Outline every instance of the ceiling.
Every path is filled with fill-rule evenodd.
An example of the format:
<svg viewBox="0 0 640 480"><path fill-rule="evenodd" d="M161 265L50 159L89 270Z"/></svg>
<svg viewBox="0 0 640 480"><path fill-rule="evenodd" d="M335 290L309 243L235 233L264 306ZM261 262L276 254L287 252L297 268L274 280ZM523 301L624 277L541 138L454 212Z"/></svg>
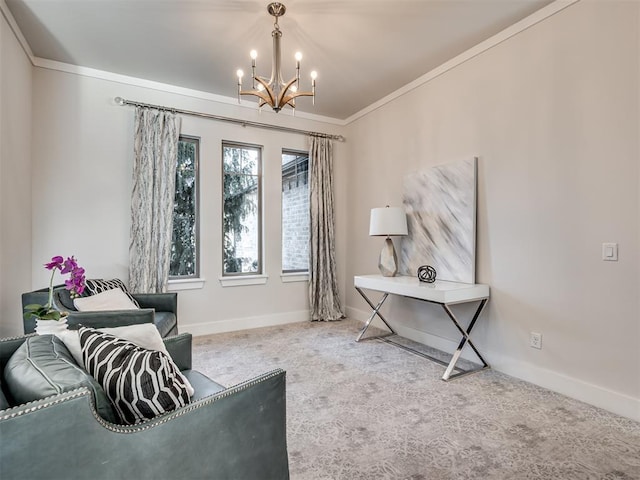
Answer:
<svg viewBox="0 0 640 480"><path fill-rule="evenodd" d="M249 50L256 49L259 54L257 62L259 75L270 77L273 19L266 11L266 0L4 0L35 57L146 79L234 98L236 94L236 70L240 68L247 74L250 69ZM286 80L294 75L294 52L302 51L301 79L303 91L310 88L309 72L318 71L316 105L306 98L298 100L298 110L338 119L345 119L484 40L549 4L551 0L285 0L287 12L279 21L282 32L283 75Z"/></svg>

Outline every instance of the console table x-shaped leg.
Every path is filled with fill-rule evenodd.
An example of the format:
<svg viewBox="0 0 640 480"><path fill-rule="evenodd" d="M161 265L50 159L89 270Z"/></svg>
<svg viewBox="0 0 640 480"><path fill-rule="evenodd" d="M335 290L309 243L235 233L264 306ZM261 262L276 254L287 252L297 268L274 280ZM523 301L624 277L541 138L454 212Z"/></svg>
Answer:
<svg viewBox="0 0 640 480"><path fill-rule="evenodd" d="M483 310L487 302L486 298L480 300L480 302L467 328L465 330L451 310L448 304L417 298L419 300L437 304L442 306L447 315L452 321L462 336L457 348L453 354L451 359L448 363L432 356L386 338L397 334L380 312L382 306L390 294L385 292L379 302L375 306L372 302L359 287L355 288L373 310L370 316L355 341L360 341L373 320L377 315L385 325L389 329L390 333L373 337L369 337L365 339L379 339L446 366L445 372L442 378L445 381L482 370L490 367L474 345L470 337L470 334L476 322ZM463 349L467 344L471 347L478 358L483 364L477 368L466 370L456 366ZM455 369L458 373L452 373Z"/></svg>

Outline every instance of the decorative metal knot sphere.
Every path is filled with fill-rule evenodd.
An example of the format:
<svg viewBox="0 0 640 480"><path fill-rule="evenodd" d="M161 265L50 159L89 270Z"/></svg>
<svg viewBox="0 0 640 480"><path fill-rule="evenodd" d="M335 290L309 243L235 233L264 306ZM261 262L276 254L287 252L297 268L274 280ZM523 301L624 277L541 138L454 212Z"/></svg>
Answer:
<svg viewBox="0 0 640 480"><path fill-rule="evenodd" d="M430 283L434 283L436 279L436 272L435 268L429 265L424 265L419 267L417 272L418 274L418 279L422 282Z"/></svg>

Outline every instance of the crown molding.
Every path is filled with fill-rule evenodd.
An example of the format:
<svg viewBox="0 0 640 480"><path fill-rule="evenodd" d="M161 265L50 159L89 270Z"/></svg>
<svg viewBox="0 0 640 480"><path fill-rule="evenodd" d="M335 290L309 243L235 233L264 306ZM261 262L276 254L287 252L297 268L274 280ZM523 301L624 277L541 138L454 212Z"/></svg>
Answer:
<svg viewBox="0 0 640 480"><path fill-rule="evenodd" d="M47 69L119 83L127 85L141 87L219 103L237 106L257 111L257 103L243 100L239 103L236 97L230 97L164 83L146 79L119 74L102 70L59 62L38 57L33 57L34 66ZM304 112L296 111L295 117L340 126L345 126L344 120ZM276 115L294 116L293 111L288 109L280 112ZM272 113L266 109L265 113Z"/></svg>
<svg viewBox="0 0 640 480"><path fill-rule="evenodd" d="M22 48L25 53L29 59L32 65L36 65L34 62L35 58L31 49L28 43L22 33L9 9L6 4L5 0L0 0L0 10L3 16L7 22L9 26Z"/></svg>
<svg viewBox="0 0 640 480"><path fill-rule="evenodd" d="M83 76L105 80L128 85L141 87L220 103L238 106L237 98L228 97L140 78L115 73L51 60L35 56L4 0L0 0L0 11L5 19L24 52L29 59L32 66ZM299 118L340 126L345 126L344 120L298 111L294 115ZM256 111L257 109L256 103L242 100L240 105L242 107ZM284 116L294 116L293 110L284 110L278 114Z"/></svg>

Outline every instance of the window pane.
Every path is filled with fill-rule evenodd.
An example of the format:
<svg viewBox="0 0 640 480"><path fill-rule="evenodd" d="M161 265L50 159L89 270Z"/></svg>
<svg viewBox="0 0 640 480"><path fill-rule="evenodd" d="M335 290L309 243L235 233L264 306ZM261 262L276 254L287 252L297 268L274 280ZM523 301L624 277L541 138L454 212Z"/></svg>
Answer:
<svg viewBox="0 0 640 480"><path fill-rule="evenodd" d="M170 277L196 277L198 273L197 250L197 167L199 139L181 137L178 146L178 151L173 219L172 244L170 258Z"/></svg>
<svg viewBox="0 0 640 480"><path fill-rule="evenodd" d="M308 154L283 151L282 158L282 272L307 272L309 267L309 253L310 231L308 170L309 166Z"/></svg>
<svg viewBox="0 0 640 480"><path fill-rule="evenodd" d="M260 149L256 147L223 144L223 233L224 237L223 254L223 274L261 273L260 251L261 247L260 229Z"/></svg>
<svg viewBox="0 0 640 480"><path fill-rule="evenodd" d="M224 172L233 172L254 175L258 175L258 166L259 150L251 147L237 147L227 146L225 150L223 161L224 161Z"/></svg>

